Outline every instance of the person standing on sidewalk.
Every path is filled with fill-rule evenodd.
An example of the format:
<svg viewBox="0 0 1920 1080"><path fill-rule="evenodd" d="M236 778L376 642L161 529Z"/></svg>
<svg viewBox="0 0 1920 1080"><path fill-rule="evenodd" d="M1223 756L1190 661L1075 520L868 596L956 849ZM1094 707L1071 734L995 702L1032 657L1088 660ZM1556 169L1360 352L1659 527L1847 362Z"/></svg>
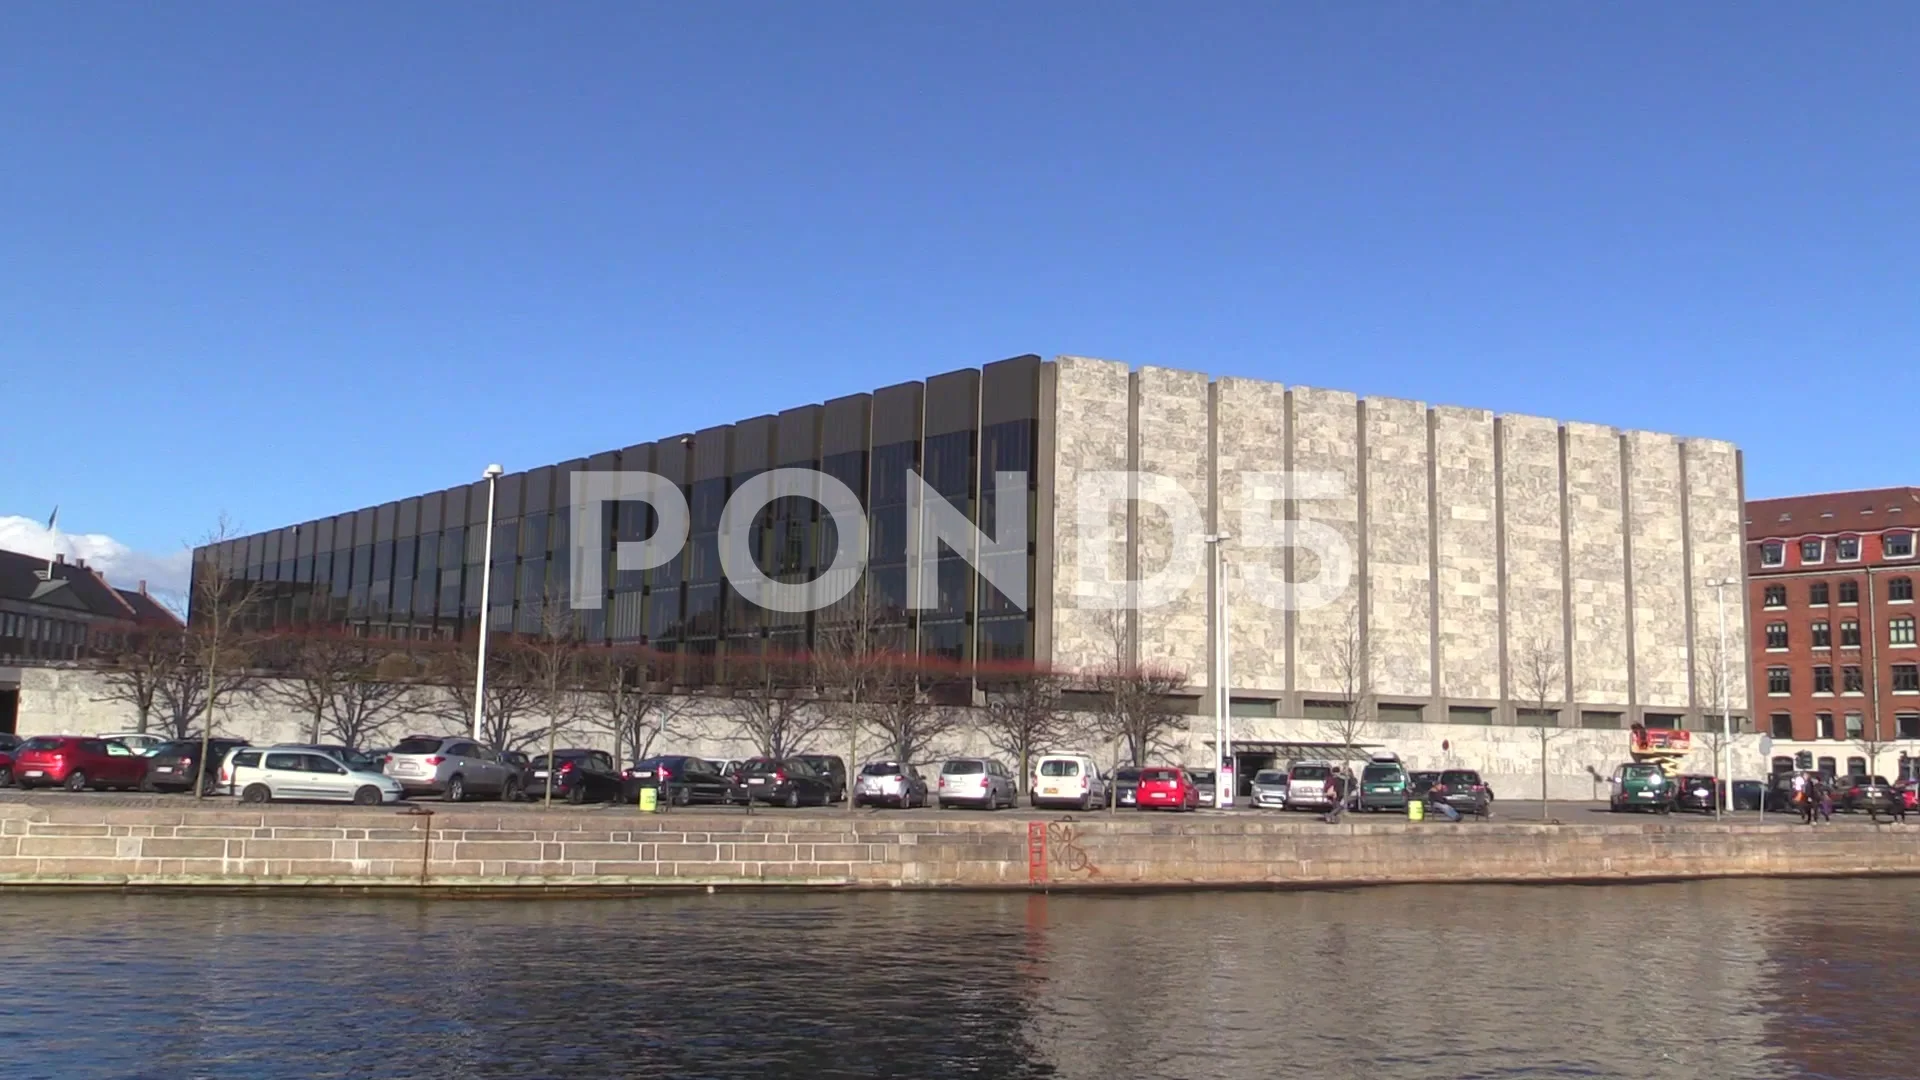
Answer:
<svg viewBox="0 0 1920 1080"><path fill-rule="evenodd" d="M1818 809L1821 821L1828 824L1832 822L1833 790L1826 777L1822 775L1817 782L1817 789Z"/></svg>

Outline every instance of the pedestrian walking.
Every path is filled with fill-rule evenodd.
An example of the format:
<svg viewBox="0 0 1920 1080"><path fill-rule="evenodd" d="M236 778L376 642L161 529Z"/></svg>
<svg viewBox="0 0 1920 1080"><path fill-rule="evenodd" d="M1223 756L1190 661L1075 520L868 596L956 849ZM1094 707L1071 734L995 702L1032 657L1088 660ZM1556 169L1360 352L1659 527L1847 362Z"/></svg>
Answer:
<svg viewBox="0 0 1920 1080"><path fill-rule="evenodd" d="M1791 779L1791 797L1795 810L1799 813L1802 823L1809 825L1813 824L1813 807L1809 785L1809 776L1804 772L1796 772Z"/></svg>
<svg viewBox="0 0 1920 1080"><path fill-rule="evenodd" d="M1833 790L1823 776L1817 783L1818 809L1821 821L1830 824L1833 804Z"/></svg>

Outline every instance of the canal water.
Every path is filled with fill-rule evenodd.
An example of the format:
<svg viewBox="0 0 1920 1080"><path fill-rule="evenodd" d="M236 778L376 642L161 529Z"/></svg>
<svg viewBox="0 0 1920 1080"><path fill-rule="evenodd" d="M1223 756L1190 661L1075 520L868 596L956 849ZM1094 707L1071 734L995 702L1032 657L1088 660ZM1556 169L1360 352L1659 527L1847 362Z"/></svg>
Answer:
<svg viewBox="0 0 1920 1080"><path fill-rule="evenodd" d="M610 900L513 901L0 894L0 1074L9 1077L427 1078L958 1077L1180 1078L1369 1077L1872 1078L1913 1076L1920 1061L1920 886L1906 880L1717 882L1610 887L1411 887L1329 892L1063 896L936 894L729 894Z"/></svg>

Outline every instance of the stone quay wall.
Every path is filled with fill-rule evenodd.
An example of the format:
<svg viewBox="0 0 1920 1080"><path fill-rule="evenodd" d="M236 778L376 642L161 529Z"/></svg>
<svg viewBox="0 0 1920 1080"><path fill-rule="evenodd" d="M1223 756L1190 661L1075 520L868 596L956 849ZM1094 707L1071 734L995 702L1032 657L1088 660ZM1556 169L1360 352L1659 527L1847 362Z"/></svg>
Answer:
<svg viewBox="0 0 1920 1080"><path fill-rule="evenodd" d="M133 808L0 804L0 887L155 887L264 889L617 890L682 887L979 888L1008 889L1320 887L1407 883L1624 881L1747 876L1920 875L1920 847L1906 828L1767 826L1657 821L1578 825L1372 821L1330 826L1316 821L1145 815L1042 821L1016 815L918 818L766 813L587 811L508 812L458 808L426 815L368 808Z"/></svg>

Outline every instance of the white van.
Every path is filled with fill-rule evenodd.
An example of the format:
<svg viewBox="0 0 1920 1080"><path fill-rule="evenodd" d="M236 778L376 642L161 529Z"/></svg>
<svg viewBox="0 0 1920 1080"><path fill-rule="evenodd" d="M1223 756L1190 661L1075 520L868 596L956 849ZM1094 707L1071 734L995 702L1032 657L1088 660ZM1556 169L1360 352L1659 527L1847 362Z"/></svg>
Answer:
<svg viewBox="0 0 1920 1080"><path fill-rule="evenodd" d="M1108 784L1091 755L1077 752L1043 753L1034 764L1033 774L1029 776L1030 805L1034 807L1068 806L1084 811L1105 806L1108 798Z"/></svg>
<svg viewBox="0 0 1920 1080"><path fill-rule="evenodd" d="M308 746L287 745L267 747L238 747L230 752L220 771L220 782L245 803L263 803L276 800L316 800L350 802L363 806L399 802L405 794L400 782L383 774L356 770L332 752Z"/></svg>

